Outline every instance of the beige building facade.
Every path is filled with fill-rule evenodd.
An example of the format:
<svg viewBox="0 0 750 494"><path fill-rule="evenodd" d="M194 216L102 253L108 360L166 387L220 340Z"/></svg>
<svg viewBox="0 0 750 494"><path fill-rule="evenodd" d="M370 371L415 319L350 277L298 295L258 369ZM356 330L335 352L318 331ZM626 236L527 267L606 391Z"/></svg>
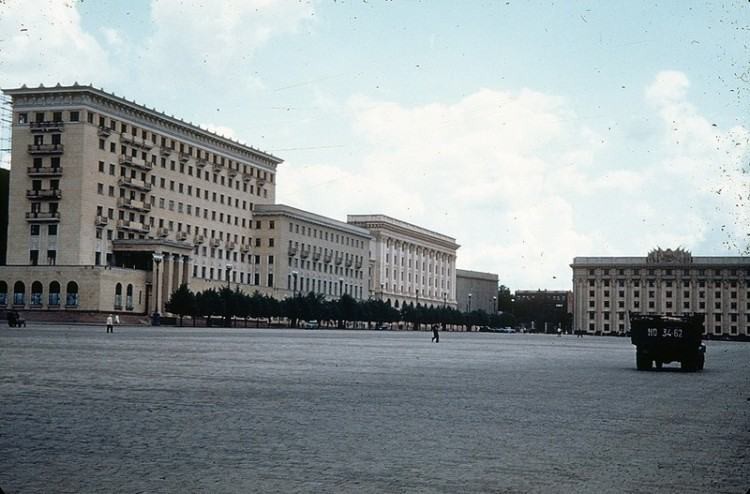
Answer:
<svg viewBox="0 0 750 494"><path fill-rule="evenodd" d="M498 275L493 273L489 273L458 269L456 269L456 282L457 302L459 310L469 312L475 310L482 310L489 314L495 314L497 310L498 280Z"/></svg>
<svg viewBox="0 0 750 494"><path fill-rule="evenodd" d="M12 97L13 111L7 266L0 268L0 303L19 308L151 312L162 312L170 294L183 282L196 291L230 282L247 291L270 287L268 258L259 253L253 211L256 205L274 203L276 169L282 159L91 86L59 86L3 90Z"/></svg>
<svg viewBox="0 0 750 494"><path fill-rule="evenodd" d="M419 304L438 307L443 306L456 307L456 252L459 247L454 238L385 215L375 214L373 215L347 215L347 223L368 230L372 238L370 248L371 268L369 289L374 296L391 303L394 307L399 308L405 303Z"/></svg>
<svg viewBox="0 0 750 494"><path fill-rule="evenodd" d="M574 329L597 334L622 334L629 331L628 311L651 314L676 315L694 313L706 314L704 333L715 336L746 337L750 335L750 257L698 257L685 250L655 249L645 257L576 257L571 265L573 271Z"/></svg>
<svg viewBox="0 0 750 494"><path fill-rule="evenodd" d="M255 206L254 219L258 226L255 232L261 256L272 256L274 277L271 295L281 298L298 293L305 294L313 292L331 299L347 294L358 300L365 300L370 297L368 267L371 236L367 230L346 223L281 204Z"/></svg>

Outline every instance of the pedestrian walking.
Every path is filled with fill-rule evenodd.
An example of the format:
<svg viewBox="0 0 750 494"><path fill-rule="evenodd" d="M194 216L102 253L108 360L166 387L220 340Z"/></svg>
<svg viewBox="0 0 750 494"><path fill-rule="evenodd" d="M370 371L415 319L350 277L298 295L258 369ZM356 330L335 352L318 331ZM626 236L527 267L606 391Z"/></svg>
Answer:
<svg viewBox="0 0 750 494"><path fill-rule="evenodd" d="M438 325L435 324L432 326L433 336L431 340L432 342L439 343L439 338Z"/></svg>
<svg viewBox="0 0 750 494"><path fill-rule="evenodd" d="M120 325L120 321L119 314L115 314L114 319L114 324L119 326Z"/></svg>
<svg viewBox="0 0 750 494"><path fill-rule="evenodd" d="M113 333L113 317L110 313L106 319L106 332L109 333Z"/></svg>

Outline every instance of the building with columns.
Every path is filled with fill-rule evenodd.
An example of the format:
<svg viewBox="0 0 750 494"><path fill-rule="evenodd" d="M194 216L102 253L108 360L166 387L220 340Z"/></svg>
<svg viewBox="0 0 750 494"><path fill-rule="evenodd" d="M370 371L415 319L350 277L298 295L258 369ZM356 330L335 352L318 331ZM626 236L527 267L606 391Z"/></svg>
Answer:
<svg viewBox="0 0 750 494"><path fill-rule="evenodd" d="M323 295L328 298L337 298L346 293L356 299L362 300L369 298L369 252L371 236L367 230L353 225L281 204L256 205L254 212L256 249L263 255L272 256L274 277L270 294L279 299L297 293L306 294L312 292Z"/></svg>
<svg viewBox="0 0 750 494"><path fill-rule="evenodd" d="M651 314L676 315L694 313L705 313L704 333L715 336L750 337L750 257L699 257L681 249L654 249L645 257L575 257L571 266L573 271L574 329L594 334L622 334L629 331L628 311Z"/></svg>
<svg viewBox="0 0 750 494"><path fill-rule="evenodd" d="M371 269L369 289L372 295L390 303L398 309L405 303L420 304L430 306L443 306L456 307L456 253L459 246L454 238L384 215L375 214L371 215L347 215L347 223L368 230L372 238L370 247Z"/></svg>
<svg viewBox="0 0 750 494"><path fill-rule="evenodd" d="M65 86L8 89L3 91L12 98L12 135L7 266L0 267L0 308L76 311L118 311L145 314L162 310L171 293L184 282L197 291L231 282L246 291L271 289L269 257L259 252L253 213L256 205L274 203L276 169L282 159L91 86Z"/></svg>
<svg viewBox="0 0 750 494"><path fill-rule="evenodd" d="M458 269L456 269L456 282L457 304L458 310L469 312L475 310L482 310L489 314L495 314L497 310L498 282L498 275L493 273L489 273Z"/></svg>

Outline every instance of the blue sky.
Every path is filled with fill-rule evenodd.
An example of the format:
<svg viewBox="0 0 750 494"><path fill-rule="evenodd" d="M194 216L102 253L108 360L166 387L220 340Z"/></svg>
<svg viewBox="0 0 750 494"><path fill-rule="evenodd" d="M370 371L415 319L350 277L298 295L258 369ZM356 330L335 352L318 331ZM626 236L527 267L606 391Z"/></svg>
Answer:
<svg viewBox="0 0 750 494"><path fill-rule="evenodd" d="M258 0L215 2L180 0L8 2L0 8L0 83L4 86L88 82L272 152L286 160L279 170L278 201L343 220L347 213L382 212L456 237L460 245L458 267L498 273L501 281L515 289L568 288L573 255L645 255L650 248L683 246L697 255L736 255L748 251L750 87L750 4L746 2L458 2L314 1Z"/></svg>

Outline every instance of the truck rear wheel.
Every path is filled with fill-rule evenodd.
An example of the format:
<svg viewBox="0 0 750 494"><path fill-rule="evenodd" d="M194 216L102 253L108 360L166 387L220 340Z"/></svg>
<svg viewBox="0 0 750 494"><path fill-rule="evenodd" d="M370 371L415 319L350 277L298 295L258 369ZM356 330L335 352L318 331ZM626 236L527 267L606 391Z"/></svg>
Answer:
<svg viewBox="0 0 750 494"><path fill-rule="evenodd" d="M698 367L696 360L693 358L688 358L681 361L681 368L683 371L692 372L696 371Z"/></svg>
<svg viewBox="0 0 750 494"><path fill-rule="evenodd" d="M637 370L650 370L651 368L652 362L651 358L647 355L636 352L636 362Z"/></svg>

